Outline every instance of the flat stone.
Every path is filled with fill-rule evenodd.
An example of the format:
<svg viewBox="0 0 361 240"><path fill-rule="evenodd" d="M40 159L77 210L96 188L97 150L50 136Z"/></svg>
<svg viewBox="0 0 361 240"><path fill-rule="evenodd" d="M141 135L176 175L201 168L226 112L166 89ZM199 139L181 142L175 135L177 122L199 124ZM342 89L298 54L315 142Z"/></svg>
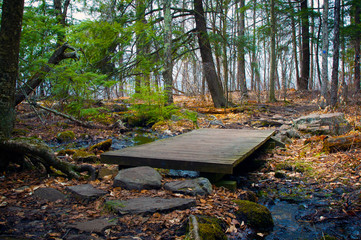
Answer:
<svg viewBox="0 0 361 240"><path fill-rule="evenodd" d="M184 180L169 182L164 185L164 188L168 190L173 192L178 193L194 196L199 195L207 195L211 193L212 191L212 186L210 182L207 178L200 177L200 178L193 179L189 180Z"/></svg>
<svg viewBox="0 0 361 240"><path fill-rule="evenodd" d="M69 226L72 228L78 229L79 230L83 232L90 232L101 233L106 229L112 226L115 226L117 222L116 219L102 218L98 218L100 219L90 220L92 221L80 222Z"/></svg>
<svg viewBox="0 0 361 240"><path fill-rule="evenodd" d="M130 199L125 201L115 200L110 200L105 203L106 208L116 211L120 214L142 214L158 212L169 212L175 210L181 210L190 208L196 205L196 200L192 199L175 198L167 199L156 197L155 198L149 197L138 197L140 198Z"/></svg>
<svg viewBox="0 0 361 240"><path fill-rule="evenodd" d="M67 187L68 192L69 191L77 198L84 201L89 201L94 200L106 194L108 192L94 188L91 184L83 184L81 185L71 186Z"/></svg>
<svg viewBox="0 0 361 240"><path fill-rule="evenodd" d="M46 200L51 201L63 200L66 199L66 195L59 191L53 188L39 188L35 190L33 196L38 197L38 198Z"/></svg>
<svg viewBox="0 0 361 240"><path fill-rule="evenodd" d="M162 178L160 174L154 169L150 167L144 166L142 167L138 167L125 169L120 171L117 175L114 180L113 187L121 187L130 190L134 189L138 190L147 189L157 189L161 188L161 182Z"/></svg>

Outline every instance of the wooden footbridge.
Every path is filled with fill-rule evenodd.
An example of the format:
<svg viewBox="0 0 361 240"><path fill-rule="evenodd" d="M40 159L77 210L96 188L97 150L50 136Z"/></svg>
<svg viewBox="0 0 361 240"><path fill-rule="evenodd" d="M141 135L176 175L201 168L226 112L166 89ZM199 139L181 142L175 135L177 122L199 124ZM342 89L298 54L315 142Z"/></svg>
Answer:
<svg viewBox="0 0 361 240"><path fill-rule="evenodd" d="M254 130L232 129L200 129L188 133L142 145L127 148L115 151L106 152L101 155L101 162L126 166L149 166L157 168L171 169L192 170L202 172L233 174L233 168L264 144L274 134L274 130Z"/></svg>

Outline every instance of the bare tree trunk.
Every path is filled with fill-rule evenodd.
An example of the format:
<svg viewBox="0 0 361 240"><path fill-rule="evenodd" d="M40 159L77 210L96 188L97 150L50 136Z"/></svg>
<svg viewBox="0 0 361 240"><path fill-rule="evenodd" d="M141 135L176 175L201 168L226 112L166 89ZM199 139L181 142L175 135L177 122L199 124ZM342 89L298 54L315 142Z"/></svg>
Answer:
<svg viewBox="0 0 361 240"><path fill-rule="evenodd" d="M302 28L301 26L302 34L302 56L301 73L301 77L299 82L298 83L298 89L301 90L308 90L309 77L310 73L310 59L309 28L309 24L308 11L307 0L302 0L301 3L301 18Z"/></svg>
<svg viewBox="0 0 361 240"><path fill-rule="evenodd" d="M164 38L165 50L165 69L163 73L164 83L164 87L166 94L167 104L169 105L173 103L173 70L172 49L172 22L171 7L171 3L169 0L165 0L163 1L164 9L164 28L165 34Z"/></svg>
<svg viewBox="0 0 361 240"><path fill-rule="evenodd" d="M244 45L245 29L245 9L244 11L245 4L245 0L240 0L240 4L239 19L238 36L241 41L242 42L237 45L238 49L238 61L237 68L238 66L237 83L238 81L240 87L241 93L243 96L247 96L247 85L246 81L245 64L245 49Z"/></svg>
<svg viewBox="0 0 361 240"><path fill-rule="evenodd" d="M271 57L270 76L270 81L269 98L270 102L274 102L276 101L275 94L275 87L276 59L275 39L276 35L276 27L275 8L275 0L271 0L270 5L271 10L270 12L271 18L270 16L271 26L271 54L270 59Z"/></svg>
<svg viewBox="0 0 361 240"><path fill-rule="evenodd" d="M205 15L203 7L202 0L194 0L194 5L196 25L199 46L202 59L203 66L203 70L212 98L215 107L226 107L227 103L223 93L223 89L220 81L217 76L213 59L211 47L208 36Z"/></svg>
<svg viewBox="0 0 361 240"><path fill-rule="evenodd" d="M297 48L296 28L295 24L295 20L293 15L294 13L293 7L290 0L288 1L289 5L289 6L292 10L291 15L291 19L292 37L293 51L295 64L296 76L296 81L297 83L300 82L299 67L298 59Z"/></svg>
<svg viewBox="0 0 361 240"><path fill-rule="evenodd" d="M20 41L22 24L24 5L24 0L3 0L0 36L0 113L0 139L9 138L11 135L13 129L15 118L15 93L16 81L18 74L19 53L20 47ZM0 167L2 164L0 161Z"/></svg>
<svg viewBox="0 0 361 240"><path fill-rule="evenodd" d="M335 8L334 37L333 45L334 47L333 60L333 64L331 80L331 100L330 102L331 106L335 106L337 104L338 98L338 77L339 57L339 52L340 32L339 33L340 25L340 0L335 0Z"/></svg>
<svg viewBox="0 0 361 240"><path fill-rule="evenodd" d="M324 0L323 12L322 19L322 76L321 95L320 106L324 108L327 104L328 98L327 94L328 78L328 40L328 10L328 0Z"/></svg>
<svg viewBox="0 0 361 240"><path fill-rule="evenodd" d="M360 92L360 58L361 50L360 52L361 36L361 31L358 30L355 35L356 37L354 41L355 47L355 57L354 64L355 66L354 75L355 81L354 79L355 85L355 90L356 92ZM354 2L355 8L355 17L354 15L355 21L355 26L359 29L360 21L360 15L361 11L360 2L355 0Z"/></svg>

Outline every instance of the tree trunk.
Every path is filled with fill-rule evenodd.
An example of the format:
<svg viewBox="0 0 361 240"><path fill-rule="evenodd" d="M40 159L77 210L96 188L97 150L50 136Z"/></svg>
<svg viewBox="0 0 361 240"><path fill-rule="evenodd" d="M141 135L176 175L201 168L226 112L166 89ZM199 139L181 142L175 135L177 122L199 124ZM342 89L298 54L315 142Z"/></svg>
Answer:
<svg viewBox="0 0 361 240"><path fill-rule="evenodd" d="M300 80L297 85L299 90L308 90L308 86L310 69L310 59L309 28L309 24L307 0L302 0L301 3L301 8L302 38L302 57L301 72L301 76Z"/></svg>
<svg viewBox="0 0 361 240"><path fill-rule="evenodd" d="M20 47L20 41L22 24L24 5L24 0L3 0L0 36L0 113L0 139L9 138L11 135L13 129L15 118L15 93L16 81L18 74L19 53Z"/></svg>
<svg viewBox="0 0 361 240"><path fill-rule="evenodd" d="M70 3L70 0L65 0L64 4L63 1L64 0L54 0L53 2L54 8L54 12L57 19L59 25L63 27L58 31L57 36L57 45L58 47L62 45L65 41L65 31L64 29L66 25L66 22L67 10Z"/></svg>
<svg viewBox="0 0 361 240"><path fill-rule="evenodd" d="M203 71L212 97L213 103L215 107L226 107L227 103L223 93L223 89L219 79L218 79L213 59L211 46L208 38L206 22L205 15L203 7L202 0L194 0L194 13L195 17L198 40L203 66Z"/></svg>
<svg viewBox="0 0 361 240"><path fill-rule="evenodd" d="M240 0L239 22L238 34L239 38L241 41L238 45L238 62L237 69L238 67L237 82L238 82L240 87L241 93L243 96L247 96L247 85L246 81L245 62L245 49L244 45L245 37L245 8L244 10L245 4L245 0Z"/></svg>
<svg viewBox="0 0 361 240"><path fill-rule="evenodd" d="M355 17L355 23L356 29L358 29L355 36L356 36L354 42L355 46L355 50L354 71L354 75L355 81L354 79L355 86L355 90L356 92L360 92L360 56L361 52L360 49L361 40L360 22L360 17L361 9L360 5L361 5L359 1L355 0L354 3L355 11L354 9L355 13L354 19Z"/></svg>
<svg viewBox="0 0 361 240"><path fill-rule="evenodd" d="M328 78L328 28L328 0L324 0L323 12L322 19L322 76L321 95L320 106L324 108L327 104L328 98L327 94Z"/></svg>
<svg viewBox="0 0 361 240"><path fill-rule="evenodd" d="M289 4L289 6L292 10L291 15L291 19L292 37L293 51L295 64L296 76L296 83L298 83L300 82L299 67L298 58L297 49L297 45L296 30L294 14L295 14L293 8L292 3L291 5L291 0L289 0L288 2Z"/></svg>
<svg viewBox="0 0 361 240"><path fill-rule="evenodd" d="M339 33L340 27L340 0L335 0L335 12L334 33L334 39L333 44L334 48L333 57L333 64L331 80L331 97L330 102L331 106L335 106L337 103L338 97L338 78L339 52L340 32Z"/></svg>
<svg viewBox="0 0 361 240"><path fill-rule="evenodd" d="M269 95L270 93L269 98L270 102L274 102L276 101L275 94L275 87L276 59L275 39L276 31L276 27L275 8L275 0L271 0L270 6L271 10L270 12L271 30L271 57L270 76L270 80L269 85L270 83Z"/></svg>
<svg viewBox="0 0 361 240"><path fill-rule="evenodd" d="M164 87L166 94L166 100L168 105L172 104L173 102L173 75L172 77L173 71L172 49L172 22L171 7L171 3L169 0L165 0L163 1L164 9L164 28L165 34L164 38L165 52L165 68L163 73L164 83Z"/></svg>

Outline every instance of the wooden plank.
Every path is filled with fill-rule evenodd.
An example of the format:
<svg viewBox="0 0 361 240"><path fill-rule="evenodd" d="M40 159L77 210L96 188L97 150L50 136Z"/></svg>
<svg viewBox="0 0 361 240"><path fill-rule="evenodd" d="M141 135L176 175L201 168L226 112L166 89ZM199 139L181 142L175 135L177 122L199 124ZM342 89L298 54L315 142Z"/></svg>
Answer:
<svg viewBox="0 0 361 240"><path fill-rule="evenodd" d="M101 162L129 166L148 166L160 168L173 169L193 170L202 172L221 173L233 173L233 168L251 154L268 140L273 135L274 131L266 130L221 129L201 129L174 137L160 140L150 143L115 151L108 152L101 154Z"/></svg>

